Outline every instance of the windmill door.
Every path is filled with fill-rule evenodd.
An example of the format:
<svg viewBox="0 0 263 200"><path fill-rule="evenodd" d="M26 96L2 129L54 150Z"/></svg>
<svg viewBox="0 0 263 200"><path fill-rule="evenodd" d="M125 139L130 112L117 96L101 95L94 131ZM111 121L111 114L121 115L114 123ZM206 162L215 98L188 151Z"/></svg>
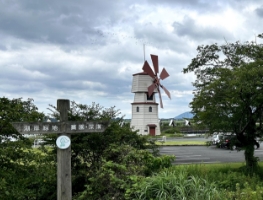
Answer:
<svg viewBox="0 0 263 200"><path fill-rule="evenodd" d="M155 127L149 127L150 134L151 136L155 136Z"/></svg>

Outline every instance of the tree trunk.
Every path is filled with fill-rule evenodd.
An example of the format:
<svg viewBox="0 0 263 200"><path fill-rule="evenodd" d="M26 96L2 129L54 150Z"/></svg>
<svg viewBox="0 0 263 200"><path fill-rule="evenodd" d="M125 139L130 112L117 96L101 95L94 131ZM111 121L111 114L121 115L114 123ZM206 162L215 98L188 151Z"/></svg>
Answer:
<svg viewBox="0 0 263 200"><path fill-rule="evenodd" d="M257 159L258 158L254 157L254 145L255 144L251 143L245 147L245 150L244 154L245 154L246 168L250 171L248 172L253 172L257 166Z"/></svg>
<svg viewBox="0 0 263 200"><path fill-rule="evenodd" d="M253 173L256 169L258 165L258 160L255 156L254 158L254 148L255 140L256 134L255 136L256 130L256 124L254 120L251 120L251 122L248 127L247 129L245 139L246 137L245 146L245 150L244 154L245 154L246 167L249 173Z"/></svg>

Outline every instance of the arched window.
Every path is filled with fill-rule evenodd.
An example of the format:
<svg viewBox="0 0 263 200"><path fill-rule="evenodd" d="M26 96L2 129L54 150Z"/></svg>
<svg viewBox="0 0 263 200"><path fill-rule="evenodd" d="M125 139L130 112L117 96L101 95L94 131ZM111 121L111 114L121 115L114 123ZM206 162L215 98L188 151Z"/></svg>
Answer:
<svg viewBox="0 0 263 200"><path fill-rule="evenodd" d="M152 112L152 107L150 105L149 110L149 112Z"/></svg>
<svg viewBox="0 0 263 200"><path fill-rule="evenodd" d="M136 107L136 112L139 112L139 107Z"/></svg>

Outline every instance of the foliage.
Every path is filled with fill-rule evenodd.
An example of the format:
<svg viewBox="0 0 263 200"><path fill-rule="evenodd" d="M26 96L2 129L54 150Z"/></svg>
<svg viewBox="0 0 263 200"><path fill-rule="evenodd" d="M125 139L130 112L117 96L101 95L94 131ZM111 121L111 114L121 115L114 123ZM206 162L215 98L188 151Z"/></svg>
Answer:
<svg viewBox="0 0 263 200"><path fill-rule="evenodd" d="M89 198L96 198L96 194L105 198L107 197L102 194L112 195L112 193L105 191L116 190L116 195L123 195L124 187L127 177L138 174L133 169L143 164L142 170L146 171L147 167L143 160L149 157L143 157L143 154L149 155L158 154L157 147L153 142L149 142L147 137L138 135L137 132L133 131L127 126L120 126L120 122L123 118L119 116L121 112L114 107L106 108L94 103L90 106L78 104L72 100L68 119L70 121L90 121L97 120L109 122L109 125L103 133L87 133L72 135L71 137L72 141L71 145L72 155L72 176L73 196L79 195L84 196L89 195ZM59 118L59 113L56 108L57 107L51 105L52 116ZM131 160L128 166L124 163L128 162L129 156L134 155L133 159L136 159L135 154L131 154L136 151L139 157L137 161ZM151 172L156 169L152 166ZM96 188L91 194L90 190L94 190ZM95 180L100 179L100 182ZM112 188L116 186L115 190Z"/></svg>
<svg viewBox="0 0 263 200"><path fill-rule="evenodd" d="M181 132L179 131L181 130L177 127L168 127L162 131L162 133L167 134L173 134Z"/></svg>
<svg viewBox="0 0 263 200"><path fill-rule="evenodd" d="M193 176L205 179L207 181L212 183L213 182L216 184L218 189L232 191L236 192L236 184L239 184L240 189L244 189L248 183L251 189L252 190L256 190L257 186L263 186L262 182L263 178L262 168L258 168L258 172L257 170L254 174L247 173L246 168L243 166L235 166L234 164L230 164L215 166L210 164L208 165L200 164L202 165L177 166L173 167L173 170L179 171L184 170L187 172L188 176Z"/></svg>
<svg viewBox="0 0 263 200"><path fill-rule="evenodd" d="M194 120L200 122L208 126L211 132L232 132L236 134L238 139L245 147L245 158L247 167L253 170L257 167L257 161L254 157L254 149L253 144L256 137L260 137L263 133L262 128L263 94L263 83L262 79L263 75L263 45L257 45L252 42L248 42L243 44L238 42L234 43L229 43L220 46L216 44L197 47L198 54L184 70L184 73L194 72L196 76L196 80L193 84L195 88L193 101L190 103L193 113L195 113ZM259 126L256 125L258 122Z"/></svg>
<svg viewBox="0 0 263 200"><path fill-rule="evenodd" d="M242 190L240 187L240 185L238 182L236 185L236 191L230 191L224 190L226 191L222 192L227 200L231 199L246 200L262 200L263 198L263 187L261 186L256 186L256 188L255 190L251 188L247 182L245 182L245 186Z"/></svg>
<svg viewBox="0 0 263 200"><path fill-rule="evenodd" d="M221 199L219 191L216 188L216 184L208 182L204 179L198 177L190 176L184 171L179 171L167 169L162 172L150 177L145 178L140 185L137 191L137 195L136 199L140 200L147 199L158 199L162 200L183 199L212 199L216 200L217 199Z"/></svg>
<svg viewBox="0 0 263 200"><path fill-rule="evenodd" d="M83 104L79 104L74 101L70 101L70 108L68 112L68 120L71 121L95 121L93 120L100 121L109 121L113 119L117 118L121 121L122 117L117 117L122 113L114 106L113 106L109 108L105 108L94 102L90 105ZM50 115L55 118L59 119L60 114L56 107L56 106L50 104L49 106L52 108L47 108L52 112Z"/></svg>
<svg viewBox="0 0 263 200"><path fill-rule="evenodd" d="M128 145L124 145L118 146L115 143L110 149L106 151L103 161L100 168L92 174L86 174L89 178L90 183L86 185L86 190L76 199L92 199L96 200L101 199L131 199L131 188L133 184L137 184L145 175L149 175L162 169L167 168L171 166L171 161L175 158L171 156L155 157L149 152L144 150L139 150L135 148Z"/></svg>
<svg viewBox="0 0 263 200"><path fill-rule="evenodd" d="M200 164L202 165L174 166L150 177L139 179L136 185L135 183L132 189L134 198L130 199L158 199L162 200L179 199L196 199L194 200L209 199L232 200L236 199L261 200L263 196L262 172L258 172L262 174L253 174L253 175L244 173L243 168L237 168L231 165L208 165Z"/></svg>
<svg viewBox="0 0 263 200"><path fill-rule="evenodd" d="M38 152L33 152L32 149L25 152L23 152L23 158L14 162L12 166L5 167L0 169L0 173L2 182L2 186L0 182L1 191L0 195L0 199L43 199L43 200L56 198L56 194L53 193L56 191L56 165L50 162L50 158L43 154Z"/></svg>
<svg viewBox="0 0 263 200"><path fill-rule="evenodd" d="M1 139L0 146L0 199L54 199L53 192L55 188L54 180L56 180L54 167L55 167L54 163L50 163L50 158L47 156L36 152L32 150L32 144L28 138L25 138L16 131L9 122L18 122L25 121L29 122L42 120L44 116L44 113L39 113L37 107L33 104L33 100L31 99L24 101L20 98L11 100L2 96L0 99L0 135ZM15 138L17 141L11 141L9 137Z"/></svg>
<svg viewBox="0 0 263 200"><path fill-rule="evenodd" d="M0 136L3 137L8 136L12 136L16 138L18 137L18 133L17 132L12 126L9 122L20 122L25 121L29 122L42 120L44 116L44 114L38 112L38 108L34 105L33 100L34 99L29 99L25 101L22 100L22 98L14 99L11 100L7 98L3 97L1 98L0 99Z"/></svg>

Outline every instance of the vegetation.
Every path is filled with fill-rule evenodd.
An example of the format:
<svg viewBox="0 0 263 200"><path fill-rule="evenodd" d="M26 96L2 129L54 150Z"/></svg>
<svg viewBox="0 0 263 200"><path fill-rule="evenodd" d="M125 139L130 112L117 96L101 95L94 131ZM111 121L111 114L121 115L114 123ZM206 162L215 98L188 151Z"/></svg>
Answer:
<svg viewBox="0 0 263 200"><path fill-rule="evenodd" d="M263 45L258 45L252 42L242 43L236 42L223 45L214 44L205 46L200 46L197 48L198 54L184 70L184 73L194 72L196 76L196 80L193 84L195 88L193 101L190 103L194 117L195 121L208 126L211 132L232 132L236 134L238 139L244 147L244 151L247 169L253 171L257 166L257 158L254 157L254 141L256 137L260 137L262 133L263 95Z"/></svg>
<svg viewBox="0 0 263 200"><path fill-rule="evenodd" d="M174 145L179 146L185 146L198 145L202 146L206 145L206 142L204 141L193 141L195 140L189 141L182 141L178 140L180 141L176 140L178 141L164 141L166 142L158 141L156 143L157 145L161 145L174 146Z"/></svg>
<svg viewBox="0 0 263 200"><path fill-rule="evenodd" d="M94 103L90 106L76 103L72 100L69 112L69 121L101 120L110 122L109 127L102 133L87 133L72 135L72 174L73 196L83 199L109 199L113 198L120 199L124 199L124 195L128 189L132 184L132 177L141 177L150 175L155 172L163 168L171 167L171 162L174 158L170 156L159 156L155 142L149 143L148 137L138 135L137 132L133 131L127 126L120 126L120 122L123 118L119 116L121 112L114 107L106 108ZM59 117L56 107L51 105L51 110L54 117ZM54 155L57 153L54 150Z"/></svg>
<svg viewBox="0 0 263 200"><path fill-rule="evenodd" d="M263 191L262 193L263 186L262 181L263 175L261 171L257 171L257 174L250 175L243 171L244 168L236 167L236 164L230 165L215 165L209 164L207 165L190 165L176 166L166 169L159 173L147 178L141 179L139 184L135 185L133 189L135 197L134 199L163 199L167 200L178 199L191 199L198 200L209 199L218 200L216 199L225 200L232 200L236 199L247 200L256 200L263 199Z"/></svg>
<svg viewBox="0 0 263 200"><path fill-rule="evenodd" d="M73 199L79 200L86 199L99 199L103 200L114 199L158 199L162 200L169 199L192 199L197 200L202 199L221 199L226 200L230 199L252 200L263 199L263 179L262 166L256 169L253 174L247 172L243 166L235 164L227 165L186 165L172 166L173 156L159 156L155 141L143 136L139 136L127 126L120 126L116 117L120 112L114 108L106 109L95 103L89 106L73 103L69 112L69 120L110 120L110 125L104 133L85 133L78 135L72 135L72 163ZM0 199L6 200L13 199L41 200L56 199L56 152L53 144L56 137L51 135L46 144L51 143L36 149L32 149L32 141L19 135L10 125L9 121L37 121L45 119L43 113L39 113L32 100L22 101L22 99L10 100L6 98L1 98L1 130L0 135L2 139L0 145L1 154L0 183ZM17 137L17 141L11 142L4 136L11 136ZM53 105L51 111L55 117L60 117Z"/></svg>
<svg viewBox="0 0 263 200"><path fill-rule="evenodd" d="M0 99L0 192L0 199L47 199L44 197L50 197L50 199L54 199L53 191L56 187L56 170L54 162L50 162L51 158L45 153L35 152L32 148L32 144L29 139L25 138L21 135L11 126L10 122L28 121L29 122L42 120L44 118L44 114L38 112L37 107L33 104L33 100L31 99L24 101L20 98L11 100L4 97Z"/></svg>

